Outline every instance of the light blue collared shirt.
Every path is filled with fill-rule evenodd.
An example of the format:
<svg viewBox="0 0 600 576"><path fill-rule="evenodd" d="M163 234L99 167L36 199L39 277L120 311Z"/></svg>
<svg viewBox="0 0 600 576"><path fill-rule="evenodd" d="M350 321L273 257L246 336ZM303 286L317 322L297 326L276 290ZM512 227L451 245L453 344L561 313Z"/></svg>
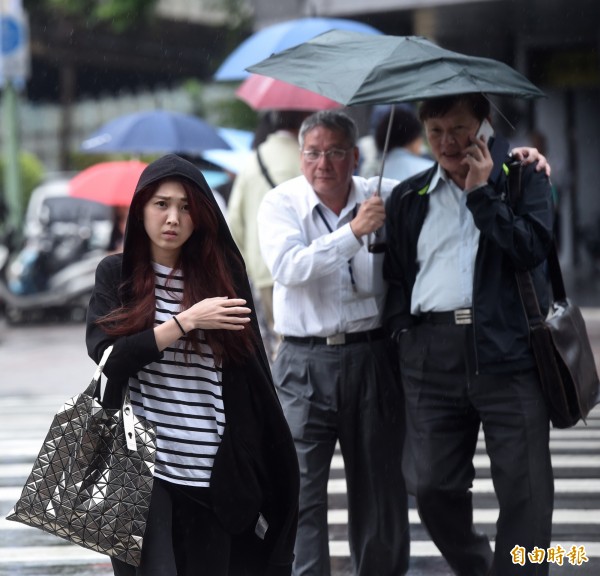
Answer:
<svg viewBox="0 0 600 576"><path fill-rule="evenodd" d="M439 165L426 193L430 194L429 209L419 236L417 247L418 272L412 294L411 313L417 315L427 312L449 311L472 306L472 294L475 260L479 243L480 231L475 225L472 215L466 205L467 194L454 183L445 173Z"/></svg>

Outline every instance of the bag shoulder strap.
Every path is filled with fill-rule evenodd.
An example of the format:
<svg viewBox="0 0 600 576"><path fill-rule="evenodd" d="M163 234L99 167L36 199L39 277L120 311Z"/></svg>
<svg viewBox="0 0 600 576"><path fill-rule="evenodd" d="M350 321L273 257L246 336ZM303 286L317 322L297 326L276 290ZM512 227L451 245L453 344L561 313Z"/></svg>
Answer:
<svg viewBox="0 0 600 576"><path fill-rule="evenodd" d="M129 393L129 387L127 387L123 400L122 413L126 444L128 449L133 451L137 451L137 445L135 433L135 421ZM100 380L103 370L110 355L114 347L111 344L104 352L95 372L92 380L86 392L93 391L88 395L93 395L98 394L97 398L101 399Z"/></svg>
<svg viewBox="0 0 600 576"><path fill-rule="evenodd" d="M113 347L111 344L104 352L98 364L93 376L92 380L87 389L87 390L84 392L90 396L96 397L100 401L101 395L101 383L100 383L102 374L107 361L112 351Z"/></svg>
<svg viewBox="0 0 600 576"><path fill-rule="evenodd" d="M277 186L272 179L268 171L260 154L259 149L257 146L256 151L256 155L259 166L263 175L271 187L274 188Z"/></svg>
<svg viewBox="0 0 600 576"><path fill-rule="evenodd" d="M516 270L517 281L529 321L530 326L539 325L543 320L530 272L522 270ZM551 247L547 257L548 271L552 289L553 300L561 302L567 298L555 240L553 237ZM507 164L508 174L508 197L510 206L514 209L522 194L522 176L523 164L517 160Z"/></svg>

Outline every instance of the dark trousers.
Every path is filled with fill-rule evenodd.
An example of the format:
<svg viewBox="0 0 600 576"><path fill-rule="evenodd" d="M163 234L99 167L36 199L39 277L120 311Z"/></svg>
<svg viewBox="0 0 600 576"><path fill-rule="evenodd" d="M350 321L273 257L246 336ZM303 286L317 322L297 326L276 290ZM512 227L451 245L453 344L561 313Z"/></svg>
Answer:
<svg viewBox="0 0 600 576"><path fill-rule="evenodd" d="M294 439L299 461L301 477L299 521L295 549L293 576L329 576L330 570L327 511L328 507L328 483L331 461L338 440L344 461L348 503L349 540L354 572L357 576L400 576L407 572L409 559L409 530L407 497L401 467L401 457L404 432L404 411L400 384L393 368L389 346L385 340L335 346L290 343L285 340L281 345L272 370L282 405Z"/></svg>
<svg viewBox="0 0 600 576"><path fill-rule="evenodd" d="M536 546L545 550L550 546L554 489L549 447L549 420L535 371L497 375L480 374L476 369L472 327L420 324L402 335L400 353L407 414L407 446L405 472L411 491L415 493L420 516L432 538L456 574L462 576L486 576L492 567L496 576L533 575L548 575L548 563L515 565L510 551L517 545L530 553ZM474 529L471 489L475 474L473 460L480 426L482 425L495 491L500 506L494 555L486 537Z"/></svg>
<svg viewBox="0 0 600 576"><path fill-rule="evenodd" d="M222 527L209 507L207 495L208 489L188 489L155 478L153 488L146 531L144 535L141 565L137 568L115 559L111 559L115 576L226 576L228 572L230 549L230 537Z"/></svg>

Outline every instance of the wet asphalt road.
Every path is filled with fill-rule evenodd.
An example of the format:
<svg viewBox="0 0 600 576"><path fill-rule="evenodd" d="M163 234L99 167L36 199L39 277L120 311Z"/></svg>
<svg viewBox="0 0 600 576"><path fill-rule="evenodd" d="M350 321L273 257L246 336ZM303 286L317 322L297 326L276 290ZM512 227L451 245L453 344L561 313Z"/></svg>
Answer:
<svg viewBox="0 0 600 576"><path fill-rule="evenodd" d="M10 327L0 323L0 472L0 518L5 517L23 483L34 456L31 445L39 446L52 416L62 401L82 391L91 378L95 366L87 357L84 344L84 328L82 324L41 324L32 326ZM557 469L557 481L576 482L575 486L592 486L579 493L579 488L562 493L557 489L557 505L572 519L556 524L555 541L564 545L568 542L589 543L595 546L588 549L588 562L580 566L551 566L551 576L597 576L600 572L600 466L597 462L600 452L600 410L596 409L590 426L556 434L553 454L558 460L575 456L584 462L578 466L566 464ZM112 574L109 563L101 556L83 561L77 560L79 548L65 545L61 540L29 528L17 529L14 524L0 520L0 576L108 576ZM450 571L441 557L427 551L428 539L412 510L411 531L414 552L409 576L452 576ZM347 551L345 521L333 521L330 530L332 543L339 544L339 551L332 561L332 576L352 576ZM600 354L600 309L586 309L586 319L591 337ZM344 490L330 494L330 507L338 511L345 510L345 495ZM493 495L476 495L476 507L484 511L494 507ZM332 480L343 480L342 466L333 466ZM493 522L485 520L482 528L493 535ZM588 523L590 510L598 512L596 522ZM67 549L73 549L75 557L70 558ZM19 455L20 445L29 447ZM484 471L483 480L490 475Z"/></svg>

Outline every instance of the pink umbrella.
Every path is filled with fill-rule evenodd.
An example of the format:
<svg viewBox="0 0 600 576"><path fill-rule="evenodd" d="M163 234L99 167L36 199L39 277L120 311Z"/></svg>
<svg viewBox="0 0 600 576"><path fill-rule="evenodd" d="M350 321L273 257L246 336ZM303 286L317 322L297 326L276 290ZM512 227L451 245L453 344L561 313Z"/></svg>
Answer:
<svg viewBox="0 0 600 576"><path fill-rule="evenodd" d="M255 110L303 110L312 111L343 107L340 103L313 92L276 79L260 75L250 75L239 87L236 91L236 96Z"/></svg>
<svg viewBox="0 0 600 576"><path fill-rule="evenodd" d="M120 161L103 162L85 169L71 179L69 186L69 195L80 198L91 200L113 206L129 206L140 176L147 164L136 160Z"/></svg>

